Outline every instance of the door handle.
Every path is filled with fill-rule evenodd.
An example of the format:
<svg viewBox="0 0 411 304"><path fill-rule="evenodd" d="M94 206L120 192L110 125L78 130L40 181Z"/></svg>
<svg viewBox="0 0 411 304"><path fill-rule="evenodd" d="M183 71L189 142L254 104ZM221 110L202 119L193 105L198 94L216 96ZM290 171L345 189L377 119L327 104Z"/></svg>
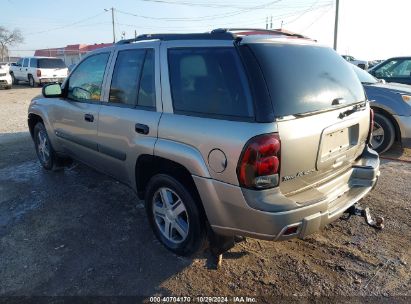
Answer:
<svg viewBox="0 0 411 304"><path fill-rule="evenodd" d="M147 125L143 124L139 124L138 122L135 126L135 130L137 133L147 135L149 132L149 127Z"/></svg>
<svg viewBox="0 0 411 304"><path fill-rule="evenodd" d="M94 116L91 114L85 114L84 117L85 121L92 122L94 121Z"/></svg>

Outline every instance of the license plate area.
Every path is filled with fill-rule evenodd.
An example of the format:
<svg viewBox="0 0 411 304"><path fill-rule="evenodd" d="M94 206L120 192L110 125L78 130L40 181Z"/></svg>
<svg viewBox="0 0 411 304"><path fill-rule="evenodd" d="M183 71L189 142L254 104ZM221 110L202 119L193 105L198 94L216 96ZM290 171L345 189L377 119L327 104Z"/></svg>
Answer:
<svg viewBox="0 0 411 304"><path fill-rule="evenodd" d="M346 126L335 126L325 129L323 132L320 143L320 147L318 155L317 168L320 170L329 167L337 167L348 161L352 158L349 150L357 146L359 141L359 124L357 123L352 125Z"/></svg>

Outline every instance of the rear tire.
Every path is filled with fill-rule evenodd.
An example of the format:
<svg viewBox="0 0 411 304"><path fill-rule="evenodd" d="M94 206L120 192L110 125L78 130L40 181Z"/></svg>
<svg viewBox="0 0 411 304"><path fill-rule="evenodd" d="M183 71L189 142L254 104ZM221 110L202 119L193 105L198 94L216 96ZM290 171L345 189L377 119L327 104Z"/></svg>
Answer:
<svg viewBox="0 0 411 304"><path fill-rule="evenodd" d="M206 235L206 225L199 208L195 200L188 189L179 181L173 177L165 174L157 174L151 178L148 184L145 199L145 206L147 215L151 226L158 240L169 250L181 256L192 256L204 249L207 240Z"/></svg>
<svg viewBox="0 0 411 304"><path fill-rule="evenodd" d="M395 138L395 130L394 126L390 120L390 119L383 115L379 113L375 113L374 118L374 127L371 141L371 145L375 151L379 153L383 153L390 149L394 142Z"/></svg>
<svg viewBox="0 0 411 304"><path fill-rule="evenodd" d="M35 86L36 88L36 84L34 79L32 75L30 75L28 76L29 84L30 86L34 88Z"/></svg>

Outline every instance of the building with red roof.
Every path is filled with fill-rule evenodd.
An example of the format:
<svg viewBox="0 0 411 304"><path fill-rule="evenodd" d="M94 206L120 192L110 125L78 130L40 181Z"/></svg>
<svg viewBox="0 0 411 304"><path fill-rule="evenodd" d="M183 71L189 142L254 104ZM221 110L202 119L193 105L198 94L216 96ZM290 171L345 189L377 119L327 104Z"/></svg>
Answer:
<svg viewBox="0 0 411 304"><path fill-rule="evenodd" d="M92 51L100 48L107 47L112 45L112 43L102 43L98 44L94 44L90 45L84 44L78 44L68 45L64 47L58 48L54 48L40 49L35 51L34 56L39 56L54 57L61 58L65 62L67 66L78 63L85 54Z"/></svg>

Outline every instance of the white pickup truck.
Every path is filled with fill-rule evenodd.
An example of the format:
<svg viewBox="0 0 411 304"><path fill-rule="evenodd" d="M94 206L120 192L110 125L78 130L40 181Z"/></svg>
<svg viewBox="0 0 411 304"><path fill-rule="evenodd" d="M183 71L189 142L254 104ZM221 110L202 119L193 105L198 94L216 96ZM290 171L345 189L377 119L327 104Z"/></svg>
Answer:
<svg viewBox="0 0 411 304"><path fill-rule="evenodd" d="M352 64L357 66L364 70L368 70L369 65L368 62L369 61L359 60L357 59L352 56L348 55L342 55L342 56L344 59Z"/></svg>
<svg viewBox="0 0 411 304"><path fill-rule="evenodd" d="M57 83L62 83L68 75L68 70L65 64L62 59L51 57L25 57L18 60L17 63L10 65L10 74L13 80L13 84L17 84L21 81L28 82L30 86L34 87L41 84L59 82Z"/></svg>

